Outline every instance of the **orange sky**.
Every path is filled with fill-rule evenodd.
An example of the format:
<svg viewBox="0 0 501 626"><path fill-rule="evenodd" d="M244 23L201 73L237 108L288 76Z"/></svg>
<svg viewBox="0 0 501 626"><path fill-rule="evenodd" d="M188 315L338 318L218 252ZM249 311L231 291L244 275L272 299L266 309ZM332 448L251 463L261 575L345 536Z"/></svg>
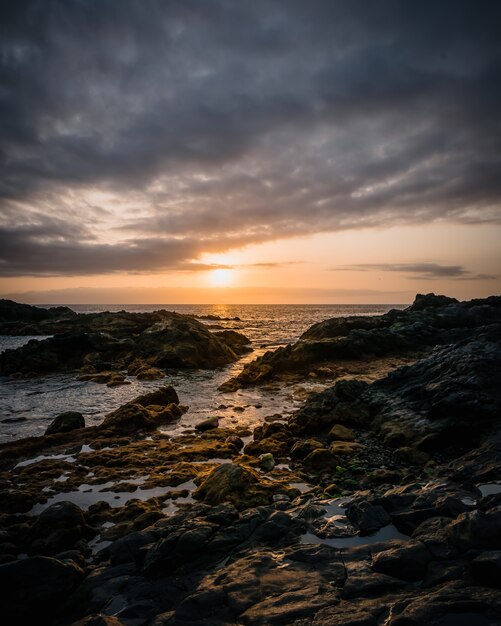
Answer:
<svg viewBox="0 0 501 626"><path fill-rule="evenodd" d="M149 273L116 273L90 276L28 277L0 278L0 289L4 295L23 301L37 303L251 303L409 303L417 292L445 293L463 300L501 292L501 264L499 250L501 228L490 225L457 225L446 223L435 223L430 225L354 230L285 239L249 246L224 253L201 255L198 261L206 266L223 268Z"/></svg>

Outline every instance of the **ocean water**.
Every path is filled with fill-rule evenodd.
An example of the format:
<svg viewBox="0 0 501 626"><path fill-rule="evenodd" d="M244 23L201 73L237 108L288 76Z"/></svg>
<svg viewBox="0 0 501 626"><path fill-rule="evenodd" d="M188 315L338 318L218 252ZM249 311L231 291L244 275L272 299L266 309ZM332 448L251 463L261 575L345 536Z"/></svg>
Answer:
<svg viewBox="0 0 501 626"><path fill-rule="evenodd" d="M332 381L315 379L292 385L276 384L228 393L218 392L218 386L227 379L239 373L245 363L270 350L297 340L301 334L313 324L324 319L353 315L379 315L393 308L403 308L407 305L381 305L70 305L76 312L88 312L128 310L136 312L151 311L163 308L180 313L201 316L217 316L230 319L213 321L201 320L209 326L241 331L250 339L253 351L235 363L215 370L171 371L162 381L139 381L133 377L127 377L131 384L112 388L97 383L78 381L73 374L57 374L30 380L16 380L0 377L0 442L28 436L41 435L56 415L67 410L80 411L85 417L87 426L98 424L106 414L141 394L165 384L172 384L178 392L181 404L189 406L189 410L178 423L165 427L166 431L177 434L210 416L217 415L222 426L244 425L253 428L268 416L279 414L285 419L300 406L308 394L332 383ZM28 341L42 337L0 337L0 351L19 347Z"/></svg>

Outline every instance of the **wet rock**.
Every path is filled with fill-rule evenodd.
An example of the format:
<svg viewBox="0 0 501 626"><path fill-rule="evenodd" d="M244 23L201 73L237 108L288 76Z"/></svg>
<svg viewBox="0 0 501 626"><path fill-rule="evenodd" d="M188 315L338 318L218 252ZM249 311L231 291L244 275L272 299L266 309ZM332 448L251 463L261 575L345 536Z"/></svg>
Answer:
<svg viewBox="0 0 501 626"><path fill-rule="evenodd" d="M449 559L458 556L459 550L448 541L447 528L451 521L449 517L431 517L420 524L412 534L412 538L419 540L423 543L434 557L440 559Z"/></svg>
<svg viewBox="0 0 501 626"><path fill-rule="evenodd" d="M478 510L460 514L447 528L447 535L450 541L461 549L466 550L473 548L480 548L501 549L501 507L491 511L485 512Z"/></svg>
<svg viewBox="0 0 501 626"><path fill-rule="evenodd" d="M339 459L331 453L328 449L322 448L316 448L303 459L303 465L306 470L318 473L325 471L330 471L336 468L339 463Z"/></svg>
<svg viewBox="0 0 501 626"><path fill-rule="evenodd" d="M112 566L128 563L133 563L142 564L146 554L145 548L149 545L153 544L158 538L157 533L147 531L138 531L127 534L113 542L108 548L110 558L110 562Z"/></svg>
<svg viewBox="0 0 501 626"><path fill-rule="evenodd" d="M71 502L58 502L48 507L36 518L29 534L30 545L29 550L31 554L53 555L73 548L78 541L91 538L97 533L88 523L82 510L75 504Z"/></svg>
<svg viewBox="0 0 501 626"><path fill-rule="evenodd" d="M428 590L424 593L402 598L393 605L390 626L420 626L424 624L432 626L455 626L459 624L482 626L489 626L500 623L501 617L501 605L499 601L499 591L480 587L467 586L460 581L454 581L440 586L435 590Z"/></svg>
<svg viewBox="0 0 501 626"><path fill-rule="evenodd" d="M62 562L53 558L41 556L36 556L6 564L0 566L0 584L2 591L2 614L9 623L29 623L22 620L35 620L35 623L42 624L52 623L57 615L62 601L68 594L76 588L83 577L83 572L79 567L70 561Z"/></svg>
<svg viewBox="0 0 501 626"><path fill-rule="evenodd" d="M424 465L428 462L430 458L429 454L423 451L410 446L402 447L395 450L394 457L395 459L415 465Z"/></svg>
<svg viewBox="0 0 501 626"><path fill-rule="evenodd" d="M85 427L85 421L83 416L81 413L73 411L69 411L57 415L46 430L44 435L51 435L51 434L67 432Z"/></svg>
<svg viewBox="0 0 501 626"><path fill-rule="evenodd" d="M429 294L423 296L418 294L413 305L402 311L393 310L381 316L333 318L316 324L306 331L296 343L267 353L246 365L240 374L223 385L227 390L258 384L286 373L314 372L327 364L347 362L364 359L373 361L389 355L411 355L434 346L456 342L469 336L471 329L501 322L500 297L494 297L466 302L458 302L451 298Z"/></svg>
<svg viewBox="0 0 501 626"><path fill-rule="evenodd" d="M209 623L215 614L223 623L264 624L291 624L302 618L312 616L320 609L338 602L339 594L335 588L344 582L345 572L341 561L331 549L328 554L318 546L305 546L299 549L287 548L277 555L261 550L245 554L201 580L195 592L188 595L178 607L175 614L180 623Z"/></svg>
<svg viewBox="0 0 501 626"><path fill-rule="evenodd" d="M103 429L111 430L123 433L133 433L139 430L151 430L156 428L161 425L169 423L178 419L182 416L184 412L183 408L176 404L171 404L164 407L158 412L150 410L138 404L128 403L106 416L101 425Z"/></svg>
<svg viewBox="0 0 501 626"><path fill-rule="evenodd" d="M242 450L244 446L244 443L242 439L236 435L231 435L225 439L225 443L229 444L233 446L238 450Z"/></svg>
<svg viewBox="0 0 501 626"><path fill-rule="evenodd" d="M340 424L335 424L331 429L328 436L330 441L354 441L355 437L355 434L353 430L347 427Z"/></svg>
<svg viewBox="0 0 501 626"><path fill-rule="evenodd" d="M140 430L150 430L179 419L187 409L178 405L179 399L173 387L167 386L138 397L107 415L99 428L105 430L112 430L124 433L131 433Z"/></svg>
<svg viewBox="0 0 501 626"><path fill-rule="evenodd" d="M273 455L270 453L266 453L259 456L259 465L261 469L267 472L271 471L274 467L275 465L275 461Z"/></svg>
<svg viewBox="0 0 501 626"><path fill-rule="evenodd" d="M150 371L148 376L166 368L212 368L222 366L235 361L249 342L244 336L234 331L226 331L220 334L213 333L204 325L191 317L165 311L158 311L151 313L128 313L123 311L114 313L84 314L65 316L60 321L51 323L49 334L55 335L42 341L33 341L15 350L8 350L0 355L0 374L9 375L17 372L25 375L31 372L44 373L84 368L84 374L93 375L102 371L100 363L108 363L113 371L128 369L129 364L145 363ZM102 380L103 376L97 376L95 380Z"/></svg>
<svg viewBox="0 0 501 626"><path fill-rule="evenodd" d="M358 527L363 534L369 534L374 532L387 525L391 522L391 518L382 506L372 504L365 500L351 503L346 509L346 515L350 521Z"/></svg>
<svg viewBox="0 0 501 626"><path fill-rule="evenodd" d="M212 417L198 423L195 427L199 432L203 432L214 429L218 428L219 424L219 419L216 417Z"/></svg>
<svg viewBox="0 0 501 626"><path fill-rule="evenodd" d="M310 454L313 450L318 449L324 448L323 444L319 441L314 439L298 440L292 447L290 453L291 457L295 459L303 459Z"/></svg>
<svg viewBox="0 0 501 626"><path fill-rule="evenodd" d="M108 371L100 371L95 373L82 374L78 376L78 380L90 382L94 382L100 384L105 384L111 387L124 383L128 384L125 379L124 375L116 372Z"/></svg>
<svg viewBox="0 0 501 626"><path fill-rule="evenodd" d="M215 505L225 502L229 502L237 508L242 509L270 503L272 492L269 485L264 485L255 471L232 463L220 465L211 472L194 493L194 497L208 504Z"/></svg>
<svg viewBox="0 0 501 626"><path fill-rule="evenodd" d="M374 571L407 581L413 581L422 580L426 573L427 565L432 559L431 555L424 545L420 542L414 541L409 541L403 545L392 549L380 552L375 556L372 563L372 567Z"/></svg>
<svg viewBox="0 0 501 626"><path fill-rule="evenodd" d="M196 527L186 528L182 527L169 534L169 536L161 540L149 549L145 556L143 569L146 575L151 576L172 573L182 566L202 555L206 555L208 541L214 534L216 529L216 525L200 521Z"/></svg>
<svg viewBox="0 0 501 626"><path fill-rule="evenodd" d="M338 455L342 456L344 455L351 456L363 451L366 447L365 445L360 443L347 441L333 441L329 448L330 452L334 455Z"/></svg>

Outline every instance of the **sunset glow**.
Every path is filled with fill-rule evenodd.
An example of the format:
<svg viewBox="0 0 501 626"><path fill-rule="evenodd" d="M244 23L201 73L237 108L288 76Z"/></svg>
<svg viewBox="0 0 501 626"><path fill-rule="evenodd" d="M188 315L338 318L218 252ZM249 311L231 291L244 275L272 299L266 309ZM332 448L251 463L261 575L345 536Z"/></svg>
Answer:
<svg viewBox="0 0 501 626"><path fill-rule="evenodd" d="M235 271L228 269L216 269L209 272L208 276L210 285L217 287L228 287L234 283L234 279Z"/></svg>
<svg viewBox="0 0 501 626"><path fill-rule="evenodd" d="M461 299L501 292L499 155L501 151L499 41L494 19L466 4L453 8L453 24L447 7L414 3L314 3L221 3L217 0L183 9L183 3L161 3L151 12L140 3L130 11L112 2L108 13L96 2L35 3L30 11L6 15L0 70L5 76L0 217L0 295L25 302L48 303L132 301L191 302L270 302L411 302L416 292L442 291ZM38 23L36 37L29 22Z"/></svg>

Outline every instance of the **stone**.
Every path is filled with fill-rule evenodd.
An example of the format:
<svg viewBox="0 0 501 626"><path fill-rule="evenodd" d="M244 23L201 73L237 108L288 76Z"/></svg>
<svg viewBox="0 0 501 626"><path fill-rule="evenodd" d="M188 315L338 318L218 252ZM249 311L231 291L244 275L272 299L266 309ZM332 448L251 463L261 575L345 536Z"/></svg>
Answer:
<svg viewBox="0 0 501 626"><path fill-rule="evenodd" d="M360 443L348 441L333 441L329 448L330 452L334 455L338 455L345 456L343 455L351 456L363 451L366 447L365 445Z"/></svg>
<svg viewBox="0 0 501 626"><path fill-rule="evenodd" d="M193 494L195 498L211 505L215 505L227 502L232 504L238 509L242 509L267 504L271 501L272 495L270 488L263 485L258 474L252 470L229 462L216 467L201 484Z"/></svg>
<svg viewBox="0 0 501 626"><path fill-rule="evenodd" d="M471 564L474 577L484 586L491 587L501 588L501 550L492 550L482 552L472 560Z"/></svg>
<svg viewBox="0 0 501 626"><path fill-rule="evenodd" d="M353 430L347 427L340 424L335 424L331 429L328 436L330 441L348 441L346 442L354 441L355 437L355 434Z"/></svg>
<svg viewBox="0 0 501 626"><path fill-rule="evenodd" d="M318 473L325 471L331 471L335 469L339 462L338 458L331 453L331 451L325 448L316 448L303 459L303 465L306 470Z"/></svg>
<svg viewBox="0 0 501 626"><path fill-rule="evenodd" d="M319 441L314 439L309 439L303 440L301 439L294 443L291 449L290 454L292 458L297 459L303 459L310 454L313 450L318 449L324 448L323 444Z"/></svg>
<svg viewBox="0 0 501 626"><path fill-rule="evenodd" d="M81 413L73 411L69 411L57 415L45 431L45 435L48 435L68 432L85 427L85 419Z"/></svg>
<svg viewBox="0 0 501 626"><path fill-rule="evenodd" d="M92 538L97 532L87 523L84 512L74 503L66 501L53 504L40 513L36 518L29 533L30 552L51 556L64 551L73 549L79 540Z"/></svg>
<svg viewBox="0 0 501 626"><path fill-rule="evenodd" d="M357 526L362 534L368 534L373 533L391 522L391 518L382 506L377 504L372 504L365 500L361 500L350 504L346 509L346 515L351 522Z"/></svg>
<svg viewBox="0 0 501 626"><path fill-rule="evenodd" d="M261 469L267 472L271 471L274 467L275 465L275 461L273 455L270 453L266 453L259 456L259 465Z"/></svg>
<svg viewBox="0 0 501 626"><path fill-rule="evenodd" d="M0 565L0 586L2 590L2 614L7 623L40 623L40 617L46 623L47 616L56 617L62 601L76 588L83 577L83 571L74 563L70 561L63 562L55 559L43 556L36 556Z"/></svg>
<svg viewBox="0 0 501 626"><path fill-rule="evenodd" d="M377 572L410 582L415 581L422 580L426 573L427 566L432 558L430 553L422 543L417 541L408 541L403 545L380 552L373 558L372 569Z"/></svg>
<svg viewBox="0 0 501 626"><path fill-rule="evenodd" d="M195 425L195 429L200 432L204 432L215 429L219 427L219 419L216 417L211 417L204 420Z"/></svg>
<svg viewBox="0 0 501 626"><path fill-rule="evenodd" d="M501 549L501 507L496 510L485 512L478 510L460 514L446 529L448 539L455 545L462 550L467 550L473 548L478 548Z"/></svg>

